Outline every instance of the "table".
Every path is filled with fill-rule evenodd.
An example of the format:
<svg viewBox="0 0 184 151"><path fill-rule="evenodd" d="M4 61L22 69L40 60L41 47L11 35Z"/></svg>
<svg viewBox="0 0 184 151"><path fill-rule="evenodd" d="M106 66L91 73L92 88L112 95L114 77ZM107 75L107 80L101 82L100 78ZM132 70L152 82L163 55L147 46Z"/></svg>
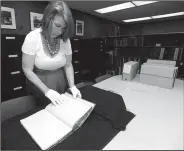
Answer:
<svg viewBox="0 0 184 151"><path fill-rule="evenodd" d="M123 81L121 75L117 75L103 81L92 86L94 86L103 89L112 91L121 95L123 98L127 108L137 116L127 125L126 131L122 131L117 134L102 150L134 150L145 149L154 150L159 149L170 150L183 150L183 112L184 90L184 80L175 79L175 86L171 89L160 88L156 86L147 85L139 82L140 77L138 74L133 81Z"/></svg>

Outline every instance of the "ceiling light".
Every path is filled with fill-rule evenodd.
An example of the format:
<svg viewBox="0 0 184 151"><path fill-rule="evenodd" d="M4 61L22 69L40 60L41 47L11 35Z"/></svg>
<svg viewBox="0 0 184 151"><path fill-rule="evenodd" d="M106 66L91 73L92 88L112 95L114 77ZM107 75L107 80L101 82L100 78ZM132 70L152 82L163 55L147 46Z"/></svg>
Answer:
<svg viewBox="0 0 184 151"><path fill-rule="evenodd" d="M150 17L144 17L140 18L137 18L133 19L123 20L125 22L132 22L137 21L148 20L152 18Z"/></svg>
<svg viewBox="0 0 184 151"><path fill-rule="evenodd" d="M163 15L151 16L153 19L160 18L170 17L175 16L184 15L184 12L179 12L175 13L165 14Z"/></svg>
<svg viewBox="0 0 184 151"><path fill-rule="evenodd" d="M153 3L158 2L156 1L133 1L131 2L137 6L139 6Z"/></svg>
<svg viewBox="0 0 184 151"><path fill-rule="evenodd" d="M104 14L102 13L106 13L120 10L129 8L134 7L136 6L130 2L125 2L127 3L124 3L112 6L100 9L94 11Z"/></svg>

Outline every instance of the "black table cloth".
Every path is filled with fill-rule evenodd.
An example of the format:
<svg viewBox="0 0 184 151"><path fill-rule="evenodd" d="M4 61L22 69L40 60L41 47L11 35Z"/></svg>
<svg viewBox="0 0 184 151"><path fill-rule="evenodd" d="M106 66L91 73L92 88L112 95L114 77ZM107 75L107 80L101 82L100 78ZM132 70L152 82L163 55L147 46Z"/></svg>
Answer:
<svg viewBox="0 0 184 151"><path fill-rule="evenodd" d="M127 110L122 97L120 95L107 91L91 86L87 86L81 89L81 93L83 98L96 104L96 107L87 120L80 128L64 140L52 148L50 150L100 150L104 148L114 137L116 135L122 130L126 130L127 125L135 116L134 114ZM39 146L38 146L27 132L20 123L20 119L25 118L30 115L42 109L43 108L37 107L21 115L16 116L2 123L1 128L1 150L40 150Z"/></svg>

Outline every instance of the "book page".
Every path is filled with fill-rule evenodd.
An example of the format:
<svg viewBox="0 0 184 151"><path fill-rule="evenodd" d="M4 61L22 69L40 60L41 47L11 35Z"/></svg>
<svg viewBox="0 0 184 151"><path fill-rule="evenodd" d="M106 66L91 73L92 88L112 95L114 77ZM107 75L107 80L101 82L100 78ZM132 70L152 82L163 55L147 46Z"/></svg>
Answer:
<svg viewBox="0 0 184 151"><path fill-rule="evenodd" d="M80 119L79 118L73 128L75 130L77 130L86 120L93 110L96 105L96 104L93 103L88 101L81 98L82 99L78 98L76 98L74 99L84 104L92 106L91 107L89 111L88 109L88 113L87 111ZM65 95L68 97L72 98L74 97L70 94L66 92Z"/></svg>
<svg viewBox="0 0 184 151"><path fill-rule="evenodd" d="M92 111L94 109L91 108L82 118L77 121L76 127L80 127L86 120Z"/></svg>
<svg viewBox="0 0 184 151"><path fill-rule="evenodd" d="M82 99L78 98L74 99L84 104L91 106L93 109L95 106L95 104L86 100L85 100L81 98ZM74 97L70 94L66 92L65 95L68 97L72 98Z"/></svg>
<svg viewBox="0 0 184 151"><path fill-rule="evenodd" d="M44 109L45 110L41 110L34 114L28 117L21 120L20 121L23 126L27 131L33 139L38 145L42 150L48 149L49 148L55 144L60 140L66 137L72 130L72 129L62 122L55 117Z"/></svg>
<svg viewBox="0 0 184 151"><path fill-rule="evenodd" d="M82 125L91 113L96 105L96 104L93 103L85 100L84 99L76 98L76 100L84 104L90 105L91 107L91 109L81 118L77 121L77 125L75 126L80 127ZM65 95L71 98L74 97L72 95L66 92Z"/></svg>
<svg viewBox="0 0 184 151"><path fill-rule="evenodd" d="M79 101L77 100L79 99L75 99L72 97L70 97L64 94L65 100L65 102L63 104L55 106L51 103L45 108L46 110L62 121L68 125L69 127L74 128L76 126L77 122L81 120L81 118L94 106L92 106L88 103L83 103Z"/></svg>

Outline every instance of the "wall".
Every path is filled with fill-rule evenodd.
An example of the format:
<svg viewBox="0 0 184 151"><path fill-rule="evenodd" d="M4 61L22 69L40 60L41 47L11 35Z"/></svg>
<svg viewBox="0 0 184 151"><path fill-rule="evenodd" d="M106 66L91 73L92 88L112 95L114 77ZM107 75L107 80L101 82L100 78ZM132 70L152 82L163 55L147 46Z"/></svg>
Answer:
<svg viewBox="0 0 184 151"><path fill-rule="evenodd" d="M30 19L30 12L43 13L43 11L47 4L47 2L41 2L33 1L35 2L25 1L2 1L1 6L7 7L14 8L16 21L16 29L1 29L1 33L4 34L14 34L25 35L29 32L31 28Z"/></svg>
<svg viewBox="0 0 184 151"><path fill-rule="evenodd" d="M119 25L110 21L100 18L96 17L92 15L81 12L80 11L72 10L73 16L75 20L84 20L84 38L100 37L105 36L109 36L109 32L110 33L113 26L115 27Z"/></svg>
<svg viewBox="0 0 184 151"><path fill-rule="evenodd" d="M45 7L47 6L48 2L40 1L15 1L3 1L1 5L5 7L7 7L14 8L15 12L16 24L16 29L1 29L2 34L16 34L25 35L29 32L31 28L30 21L30 12L43 13ZM93 16L76 10L72 10L72 15L73 13L74 20L83 20L84 22L84 34L83 38L88 38L97 37L108 36L108 34L110 30L112 27L110 26L117 26L116 24L111 21L110 21Z"/></svg>
<svg viewBox="0 0 184 151"><path fill-rule="evenodd" d="M147 34L162 33L178 32L184 32L184 19L175 19L166 21L151 23L147 24L144 26L143 26L142 30L142 34Z"/></svg>
<svg viewBox="0 0 184 151"><path fill-rule="evenodd" d="M16 23L17 29L13 30L14 29L1 29L2 34L15 34L26 35L30 30L30 12L32 12L43 13L44 9L48 3L49 2L39 1L2 1L1 5L7 7L14 8L15 10ZM184 19L175 19L171 20L161 21L146 23L137 23L133 24L121 25L120 28L121 35L142 34L153 34L157 33L178 32L184 32ZM84 34L83 38L89 38L96 37L109 36L109 33L111 33L112 28L118 26L118 24L108 20L104 19L85 13L76 10L72 10L72 15L73 13L74 20L83 20L84 22Z"/></svg>
<svg viewBox="0 0 184 151"><path fill-rule="evenodd" d="M158 21L147 23L139 23L127 25L122 26L121 30L121 34L126 35L137 34L137 35L141 34L145 35L150 34L155 34L160 33L162 34L167 33L180 32L184 32L184 20L183 18L181 19L175 19L162 21Z"/></svg>

